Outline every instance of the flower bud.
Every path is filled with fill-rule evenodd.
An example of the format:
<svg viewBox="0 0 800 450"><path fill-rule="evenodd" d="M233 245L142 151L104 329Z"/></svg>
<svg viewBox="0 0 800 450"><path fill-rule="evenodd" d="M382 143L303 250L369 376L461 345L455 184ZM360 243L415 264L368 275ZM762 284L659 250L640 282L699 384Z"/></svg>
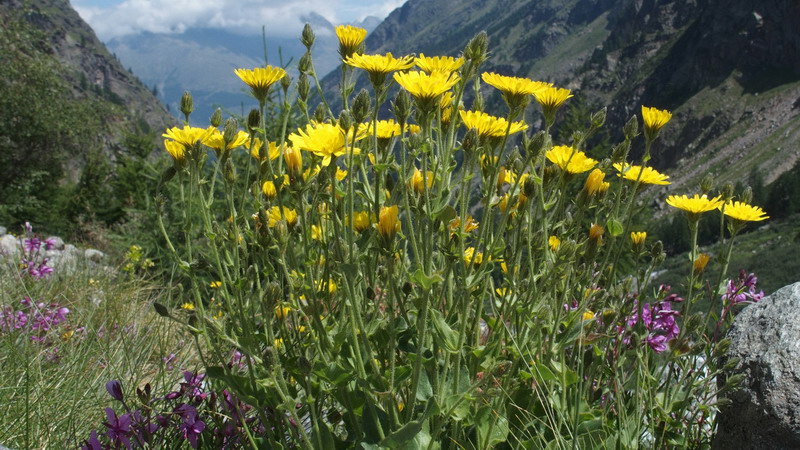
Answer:
<svg viewBox="0 0 800 450"><path fill-rule="evenodd" d="M225 180L230 183L236 182L236 171L233 163L231 159L227 159L225 162L224 169L223 169Z"/></svg>
<svg viewBox="0 0 800 450"><path fill-rule="evenodd" d="M258 109L254 108L248 113L247 124L248 131L252 134L256 128L260 127L260 113Z"/></svg>
<svg viewBox="0 0 800 450"><path fill-rule="evenodd" d="M612 163L622 163L626 159L630 146L630 141L626 140L615 146L612 151L612 158L611 156Z"/></svg>
<svg viewBox="0 0 800 450"><path fill-rule="evenodd" d="M310 90L310 84L308 80L308 76L304 73L301 73L299 77L297 85L298 95L299 99L304 100L302 101L307 101Z"/></svg>
<svg viewBox="0 0 800 450"><path fill-rule="evenodd" d="M366 89L361 89L358 93L353 101L352 112L353 118L356 123L361 123L369 116L370 112L370 95Z"/></svg>
<svg viewBox="0 0 800 450"><path fill-rule="evenodd" d="M739 196L739 200L744 203L750 204L752 202L753 196L753 192L751 187L747 186Z"/></svg>
<svg viewBox="0 0 800 450"><path fill-rule="evenodd" d="M463 139L462 143L462 147L466 153L470 153L475 151L479 146L479 136L476 130L471 128L466 133Z"/></svg>
<svg viewBox="0 0 800 450"><path fill-rule="evenodd" d="M316 108L314 114L314 118L317 122L321 123L325 121L326 115L327 114L325 106L323 103L319 103Z"/></svg>
<svg viewBox="0 0 800 450"><path fill-rule="evenodd" d="M398 121L401 125L405 124L412 111L411 100L410 96L405 90L401 89L395 99L392 105L393 112Z"/></svg>
<svg viewBox="0 0 800 450"><path fill-rule="evenodd" d="M220 108L217 108L214 112L210 118L210 122L211 126L216 127L217 127L221 124L222 118L222 113Z"/></svg>
<svg viewBox="0 0 800 450"><path fill-rule="evenodd" d="M702 195L706 195L713 189L713 185L714 179L713 175L709 173L705 175L700 184L700 188Z"/></svg>
<svg viewBox="0 0 800 450"><path fill-rule="evenodd" d="M471 60L474 64L478 65L484 62L488 56L488 34L484 31L482 31L472 38L466 46L464 52L464 56L467 60Z"/></svg>
<svg viewBox="0 0 800 450"><path fill-rule="evenodd" d="M382 207L380 210L378 224L378 232L385 242L391 242L397 232L400 231L400 223L398 217L399 213L399 209L397 205L389 207Z"/></svg>
<svg viewBox="0 0 800 450"><path fill-rule="evenodd" d="M523 194L529 198L533 198L535 194L537 186L536 182L533 176L528 176L525 180L523 186Z"/></svg>
<svg viewBox="0 0 800 450"><path fill-rule="evenodd" d="M292 80L291 76L287 74L282 78L281 78L280 82L281 86L285 93L287 91L291 85Z"/></svg>
<svg viewBox="0 0 800 450"><path fill-rule="evenodd" d="M732 342L730 338L724 338L719 341L714 349L714 354L717 356L721 356L726 354Z"/></svg>
<svg viewBox="0 0 800 450"><path fill-rule="evenodd" d="M311 54L307 52L301 56L298 62L298 69L300 74L307 74L311 71L312 63Z"/></svg>
<svg viewBox="0 0 800 450"><path fill-rule="evenodd" d="M301 36L301 43L309 50L309 52L315 41L315 35L312 28L310 24L306 23L303 29Z"/></svg>
<svg viewBox="0 0 800 450"><path fill-rule="evenodd" d="M238 123L235 118L230 117L226 120L223 133L223 140L225 144L225 148L227 148L228 144L234 141L238 133Z"/></svg>
<svg viewBox="0 0 800 450"><path fill-rule="evenodd" d="M722 199L727 202L728 201L732 199L734 195L734 186L733 184L729 182L724 185L721 193L722 195Z"/></svg>
<svg viewBox="0 0 800 450"><path fill-rule="evenodd" d="M710 259L709 255L705 253L700 253L697 257L693 263L693 270L694 274L699 274L703 272L708 263Z"/></svg>
<svg viewBox="0 0 800 450"><path fill-rule="evenodd" d="M340 114L338 121L339 127L343 130L350 130L353 126L353 117L349 110L343 110Z"/></svg>
<svg viewBox="0 0 800 450"><path fill-rule="evenodd" d="M106 383L105 387L110 396L116 400L122 402L124 401L124 397L121 384L118 380L111 380Z"/></svg>
<svg viewBox="0 0 800 450"><path fill-rule="evenodd" d="M625 136L627 140L631 140L638 135L638 117L635 115L633 115L624 126L623 130Z"/></svg>
<svg viewBox="0 0 800 450"><path fill-rule="evenodd" d="M607 112L607 107L605 107L595 113L591 117L591 124L592 128L599 128L603 126L606 120Z"/></svg>
<svg viewBox="0 0 800 450"><path fill-rule="evenodd" d="M185 91L182 96L180 104L180 110L188 120L188 116L192 113L194 109L193 104L193 99L191 94L189 91Z"/></svg>
<svg viewBox="0 0 800 450"><path fill-rule="evenodd" d="M653 259L656 264L663 262L666 256L664 252L663 242L659 240L654 243L651 249L651 255Z"/></svg>
<svg viewBox="0 0 800 450"><path fill-rule="evenodd" d="M548 135L544 131L540 131L534 134L529 142L526 150L528 154L528 156L534 158L539 155L541 151L545 148L549 140Z"/></svg>

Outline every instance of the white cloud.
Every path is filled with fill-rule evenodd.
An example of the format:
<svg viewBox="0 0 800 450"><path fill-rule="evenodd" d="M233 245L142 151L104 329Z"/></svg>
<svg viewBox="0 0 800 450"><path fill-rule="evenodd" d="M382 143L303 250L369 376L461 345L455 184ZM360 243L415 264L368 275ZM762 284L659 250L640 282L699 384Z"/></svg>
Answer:
<svg viewBox="0 0 800 450"><path fill-rule="evenodd" d="M285 0L281 1L263 0L123 0L115 5L100 7L90 0L73 0L73 5L83 19L87 21L103 41L129 34L135 34L145 31L160 33L181 33L188 28L197 27L219 28L243 34L260 34L263 25L270 36L298 36L303 25L301 17L314 11L334 24L359 20L369 15L383 18L396 7L402 4L404 0L381 1L377 0L362 1L350 0Z"/></svg>

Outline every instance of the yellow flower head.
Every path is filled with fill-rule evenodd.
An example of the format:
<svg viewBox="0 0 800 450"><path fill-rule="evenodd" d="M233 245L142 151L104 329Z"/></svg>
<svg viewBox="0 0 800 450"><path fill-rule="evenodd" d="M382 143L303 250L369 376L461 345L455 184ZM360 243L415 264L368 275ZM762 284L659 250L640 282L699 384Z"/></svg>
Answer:
<svg viewBox="0 0 800 450"><path fill-rule="evenodd" d="M632 244L636 246L640 246L644 244L645 240L646 240L647 234L646 232L631 232L630 237Z"/></svg>
<svg viewBox="0 0 800 450"><path fill-rule="evenodd" d="M167 138L164 142L167 150L173 158L180 161L184 159L187 150L200 143L205 143L214 132L218 132L217 128L211 127L206 128L206 129L188 126L181 127L183 128L174 127L167 129L162 136Z"/></svg>
<svg viewBox="0 0 800 450"><path fill-rule="evenodd" d="M592 224L589 231L589 238L593 241L601 241L604 233L604 227L598 224Z"/></svg>
<svg viewBox="0 0 800 450"><path fill-rule="evenodd" d="M283 207L282 214L279 206L274 206L270 208L268 215L268 226L273 227L282 220L285 220L288 226L292 227L296 225L298 220L298 215L296 210Z"/></svg>
<svg viewBox="0 0 800 450"><path fill-rule="evenodd" d="M415 64L423 71L429 74L436 72L441 72L448 75L458 70L464 63L464 58L460 57L456 58L447 56L426 57L423 52L417 57L415 59Z"/></svg>
<svg viewBox="0 0 800 450"><path fill-rule="evenodd" d="M414 60L413 56L404 56L396 59L390 52L384 55L374 55L354 54L343 60L345 64L362 69L368 72L371 82L375 85L382 85L387 74L396 71L408 69L414 65Z"/></svg>
<svg viewBox="0 0 800 450"><path fill-rule="evenodd" d="M327 167L333 158L344 154L349 148L351 142L346 138L346 134L344 130L338 126L326 123L321 123L313 122L305 126L305 130L299 129L294 133L289 136L293 146L299 149L309 151L323 158L322 163L322 167ZM356 135L356 140L363 138L363 135Z"/></svg>
<svg viewBox="0 0 800 450"><path fill-rule="evenodd" d="M248 145L251 149L251 156L255 159L260 161L262 160L261 155L262 150L264 147L262 141L255 137L252 141L248 141ZM277 159L280 154L280 146L273 142L268 142L266 148L267 153L267 157L271 160Z"/></svg>
<svg viewBox="0 0 800 450"><path fill-rule="evenodd" d="M696 194L692 197L671 195L666 199L666 203L671 206L685 211L692 214L698 214L716 209L721 206L723 202L720 196L709 199L706 194L700 195Z"/></svg>
<svg viewBox="0 0 800 450"><path fill-rule="evenodd" d="M545 154L547 159L558 166L563 170L571 174L582 173L592 169L598 162L591 158L581 151L568 146L555 146Z"/></svg>
<svg viewBox="0 0 800 450"><path fill-rule="evenodd" d="M571 92L569 89L558 88L551 85L533 94L537 101L541 106L546 117L555 113L556 110L561 107L568 98L572 97Z"/></svg>
<svg viewBox="0 0 800 450"><path fill-rule="evenodd" d="M385 206L381 208L379 213L378 228L379 233L384 239L389 240L393 238L396 233L400 231L400 223L398 217L399 213L399 209L397 205L389 206L390 207Z"/></svg>
<svg viewBox="0 0 800 450"><path fill-rule="evenodd" d="M671 184L668 180L669 176L662 174L650 167L644 167L636 165L631 165L627 163L616 163L612 166L619 171L618 176L631 181L637 181L642 184L665 185Z"/></svg>
<svg viewBox="0 0 800 450"><path fill-rule="evenodd" d="M730 201L725 203L723 211L725 215L739 221L761 221L769 218L763 209L759 207L750 205L744 202Z"/></svg>
<svg viewBox="0 0 800 450"><path fill-rule="evenodd" d="M370 218L368 213L364 211L354 212L353 219L353 227L355 231L360 233L364 231L369 228L370 224Z"/></svg>
<svg viewBox="0 0 800 450"><path fill-rule="evenodd" d="M183 303L181 306L182 309L189 311L196 309L193 303L186 302L188 303Z"/></svg>
<svg viewBox="0 0 800 450"><path fill-rule="evenodd" d="M210 288L215 289L216 289L222 286L222 282L220 281L212 281L209 285Z"/></svg>
<svg viewBox="0 0 800 450"><path fill-rule="evenodd" d="M441 72L434 72L430 74L419 71L409 71L407 72L396 72L393 76L394 80L414 97L421 101L432 101L442 94L451 89L459 80L458 75Z"/></svg>
<svg viewBox="0 0 800 450"><path fill-rule="evenodd" d="M281 305L277 305L274 309L274 312L277 319L283 319L287 317L289 312L293 309L291 307L283 304L279 304Z"/></svg>
<svg viewBox="0 0 800 450"><path fill-rule="evenodd" d="M331 294L335 293L337 289L337 286L333 280L330 279L326 281L320 280L317 284L317 291L321 293L327 290L328 293Z"/></svg>
<svg viewBox="0 0 800 450"><path fill-rule="evenodd" d="M265 181L262 186L262 191L266 198L270 200L274 199L277 195L277 190L275 184L271 181Z"/></svg>
<svg viewBox="0 0 800 450"><path fill-rule="evenodd" d="M254 69L235 69L234 72L243 82L249 86L253 95L259 102L263 102L267 96L271 86L286 76L286 72L283 68L270 66L258 67Z"/></svg>
<svg viewBox="0 0 800 450"><path fill-rule="evenodd" d="M374 129L377 138L386 140L402 135L400 125L392 119L388 120L378 120L375 127L372 126L372 122L359 124L358 135L362 135L364 136L371 135ZM406 131L411 132L411 125L406 124Z"/></svg>
<svg viewBox="0 0 800 450"><path fill-rule="evenodd" d="M594 319L595 315L592 311L587 309L587 310L583 312L582 317L583 320L590 320Z"/></svg>
<svg viewBox="0 0 800 450"><path fill-rule="evenodd" d="M449 123L452 113L454 109L453 103L455 98L452 91L446 91L439 99L439 107L441 110L441 118L443 123Z"/></svg>
<svg viewBox="0 0 800 450"><path fill-rule="evenodd" d="M186 147L182 144L176 141L165 139L164 142L164 146L167 152L172 156L175 161L184 161L186 152Z"/></svg>
<svg viewBox="0 0 800 450"><path fill-rule="evenodd" d="M465 263L469 264L471 263L475 265L480 265L483 260L483 253L478 251L473 247L469 247L465 249L463 257Z"/></svg>
<svg viewBox="0 0 800 450"><path fill-rule="evenodd" d="M215 128L213 128L209 136L204 140L204 144L214 149L218 152L229 151L235 148L243 146L249 142L249 135L245 131L239 130L233 140L225 146L224 138L222 132Z"/></svg>
<svg viewBox="0 0 800 450"><path fill-rule="evenodd" d="M464 223L464 232L468 233L477 229L478 229L479 223L475 221L471 215L468 215ZM452 232L460 231L461 224L461 220L458 216L449 222L449 227Z"/></svg>
<svg viewBox="0 0 800 450"><path fill-rule="evenodd" d="M434 175L432 171L427 171L424 177L423 174L419 169L415 168L414 172L412 176L409 180L409 184L419 196L424 192L425 188L423 183L427 184L427 188L429 191L432 187L434 180Z"/></svg>
<svg viewBox="0 0 800 450"><path fill-rule="evenodd" d="M480 111L462 111L458 111L466 128L475 130L480 136L487 137L504 137L508 128L508 135L526 130L529 127L523 121L513 122L509 129L509 123L503 118L495 117Z"/></svg>
<svg viewBox="0 0 800 450"><path fill-rule="evenodd" d="M605 174L602 170L598 169L593 169L587 177L584 185L584 189L588 195L594 195L606 192L610 186L610 183L604 181Z"/></svg>
<svg viewBox="0 0 800 450"><path fill-rule="evenodd" d="M501 91L504 99L510 107L520 106L526 104L527 96L535 94L552 85L541 81L533 81L527 78L507 76L489 72L486 72L481 75L483 81Z"/></svg>
<svg viewBox="0 0 800 450"><path fill-rule="evenodd" d="M645 130L645 135L648 140L652 140L656 138L661 128L671 119L672 115L668 110L659 110L653 107L642 106L642 114Z"/></svg>
<svg viewBox="0 0 800 450"><path fill-rule="evenodd" d="M303 162L302 161L302 154L300 150L289 146L285 146L283 152L283 157L287 167L287 171L294 176L298 176L302 171Z"/></svg>
<svg viewBox="0 0 800 450"><path fill-rule="evenodd" d="M561 241L557 236L553 235L551 235L548 240L548 243L550 248L553 252L557 251L560 246L561 242Z"/></svg>
<svg viewBox="0 0 800 450"><path fill-rule="evenodd" d="M700 253L697 257L693 263L693 270L695 274L703 272L708 263L710 259L710 255L704 253Z"/></svg>
<svg viewBox="0 0 800 450"><path fill-rule="evenodd" d="M365 40L367 33L366 29L349 25L340 25L335 28L335 32L339 41L339 54L344 59L357 52Z"/></svg>
<svg viewBox="0 0 800 450"><path fill-rule="evenodd" d="M275 339L274 340L274 346L276 349L280 349L284 346L283 345L284 342L282 338L277 338Z"/></svg>

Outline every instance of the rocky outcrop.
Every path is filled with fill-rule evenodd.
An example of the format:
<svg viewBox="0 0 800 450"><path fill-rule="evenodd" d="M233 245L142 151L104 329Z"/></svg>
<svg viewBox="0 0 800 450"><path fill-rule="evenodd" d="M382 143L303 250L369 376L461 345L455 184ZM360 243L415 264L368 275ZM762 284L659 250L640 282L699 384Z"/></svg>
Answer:
<svg viewBox="0 0 800 450"><path fill-rule="evenodd" d="M743 375L743 383L740 389L727 395L732 404L722 409L719 415L719 427L712 447L718 449L800 449L800 325L796 312L800 310L800 282L783 288L753 305L746 307L736 318L727 336L732 340L727 358L738 358L740 362L730 375L737 373Z"/></svg>

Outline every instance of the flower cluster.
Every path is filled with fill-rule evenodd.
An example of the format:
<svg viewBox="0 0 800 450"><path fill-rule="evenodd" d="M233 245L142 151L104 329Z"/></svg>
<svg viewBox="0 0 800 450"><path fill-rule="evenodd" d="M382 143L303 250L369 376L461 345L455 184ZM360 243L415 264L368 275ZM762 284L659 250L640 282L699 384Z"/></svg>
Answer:
<svg viewBox="0 0 800 450"><path fill-rule="evenodd" d="M38 236L34 235L32 225L27 221L24 226L25 232L25 237L21 239L21 243L22 257L20 263L20 268L22 273L35 279L42 279L53 273L54 269L48 265L49 259L44 256L44 251L53 249L55 245L55 240L51 238L43 240Z"/></svg>
<svg viewBox="0 0 800 450"><path fill-rule="evenodd" d="M30 336L30 340L48 349L45 354L45 359L55 363L59 358L59 350L55 343L71 339L75 334L84 332L84 327L72 328L67 322L67 315L71 312L68 308L56 303L33 302L28 296L19 301L21 306L17 309L10 305L4 305L0 307L0 336L11 334L26 334Z"/></svg>
<svg viewBox="0 0 800 450"><path fill-rule="evenodd" d="M756 303L762 300L764 296L763 290L756 292L757 277L753 273L747 274L743 269L736 280L728 280L727 285L726 293L721 296L724 305L733 305L747 303Z"/></svg>

